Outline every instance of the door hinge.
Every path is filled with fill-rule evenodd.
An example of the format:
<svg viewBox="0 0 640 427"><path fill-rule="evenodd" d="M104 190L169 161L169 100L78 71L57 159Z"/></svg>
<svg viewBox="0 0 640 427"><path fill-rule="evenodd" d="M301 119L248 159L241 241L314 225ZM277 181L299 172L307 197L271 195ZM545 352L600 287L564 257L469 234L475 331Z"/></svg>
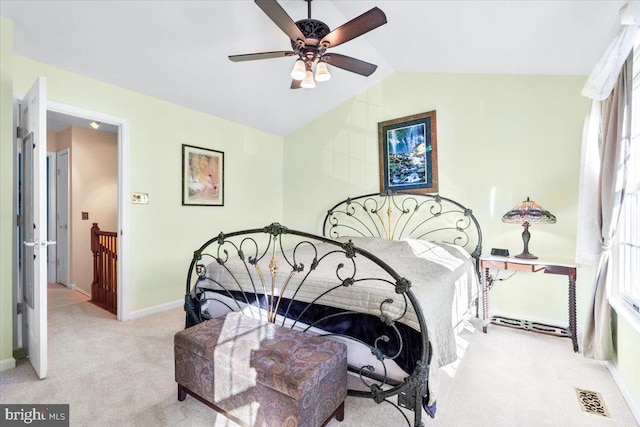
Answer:
<svg viewBox="0 0 640 427"><path fill-rule="evenodd" d="M22 314L23 312L23 304L21 303L17 303L16 308L16 313L18 314Z"/></svg>
<svg viewBox="0 0 640 427"><path fill-rule="evenodd" d="M24 138L25 134L25 128L23 127L18 126L16 129L16 132L17 138Z"/></svg>
<svg viewBox="0 0 640 427"><path fill-rule="evenodd" d="M16 218L16 225L17 227L21 227L21 215L17 215Z"/></svg>

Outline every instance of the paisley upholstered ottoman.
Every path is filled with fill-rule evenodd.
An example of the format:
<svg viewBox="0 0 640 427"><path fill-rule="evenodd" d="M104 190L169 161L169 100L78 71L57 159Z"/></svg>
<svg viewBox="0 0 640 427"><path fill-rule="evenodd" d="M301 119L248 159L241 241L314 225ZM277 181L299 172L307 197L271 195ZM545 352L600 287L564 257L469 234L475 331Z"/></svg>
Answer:
<svg viewBox="0 0 640 427"><path fill-rule="evenodd" d="M239 424L254 427L317 427L326 425L334 416L339 420L344 419L344 402L347 392L347 369L346 346L333 340L294 330L232 312L223 317L206 321L177 333L174 338L175 364L175 378L178 384L178 400L183 401L188 393Z"/></svg>

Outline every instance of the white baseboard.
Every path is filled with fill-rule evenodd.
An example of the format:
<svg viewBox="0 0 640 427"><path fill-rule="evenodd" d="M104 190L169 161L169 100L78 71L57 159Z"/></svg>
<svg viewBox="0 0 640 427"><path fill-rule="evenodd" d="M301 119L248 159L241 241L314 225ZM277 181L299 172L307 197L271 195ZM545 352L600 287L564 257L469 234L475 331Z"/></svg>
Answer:
<svg viewBox="0 0 640 427"><path fill-rule="evenodd" d="M140 310L134 311L129 312L129 319L134 319L158 313L175 308L182 307L184 303L184 300L178 300L171 302L151 307Z"/></svg>
<svg viewBox="0 0 640 427"><path fill-rule="evenodd" d="M605 365L606 365L611 375L622 394L633 415L637 422L640 426L640 409L634 401L631 394L622 380L616 369L614 364L609 361L605 361Z"/></svg>
<svg viewBox="0 0 640 427"><path fill-rule="evenodd" d="M5 359L0 361L0 372L15 368L16 364L16 360L12 357L11 358Z"/></svg>
<svg viewBox="0 0 640 427"><path fill-rule="evenodd" d="M77 291L81 293L90 298L91 298L91 293L83 289L76 286L77 285L71 284L73 285L69 285L69 288Z"/></svg>

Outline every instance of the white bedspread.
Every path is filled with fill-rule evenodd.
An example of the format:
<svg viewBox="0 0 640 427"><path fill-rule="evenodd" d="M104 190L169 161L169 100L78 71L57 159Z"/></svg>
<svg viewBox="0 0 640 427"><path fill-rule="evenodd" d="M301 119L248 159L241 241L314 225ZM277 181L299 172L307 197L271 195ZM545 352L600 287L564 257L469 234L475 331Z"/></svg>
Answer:
<svg viewBox="0 0 640 427"><path fill-rule="evenodd" d="M454 330L452 326L457 323L457 319L452 318L452 307L456 291L464 294L465 299L470 302L477 289L478 281L472 259L465 250L457 246L414 239L394 241L378 238L362 238L353 237L340 239L344 241L350 240L358 247L368 251L382 259L399 274L411 281L411 288L418 300L426 321L429 339L433 345L434 355L432 361L432 368L437 368L456 361L457 356ZM404 322L418 330L415 315L410 313Z"/></svg>

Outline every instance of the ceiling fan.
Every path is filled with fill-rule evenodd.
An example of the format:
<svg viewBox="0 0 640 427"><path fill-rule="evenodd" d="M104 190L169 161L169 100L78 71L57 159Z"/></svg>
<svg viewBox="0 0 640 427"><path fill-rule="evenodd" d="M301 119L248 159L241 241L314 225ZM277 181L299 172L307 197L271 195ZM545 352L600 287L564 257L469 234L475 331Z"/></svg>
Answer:
<svg viewBox="0 0 640 427"><path fill-rule="evenodd" d="M376 70L377 66L364 61L340 54L327 52L327 49L332 48L355 38L386 23L386 16L383 11L375 7L332 31L325 23L311 18L311 0L305 0L308 4L308 18L294 22L276 0L255 0L255 2L280 29L291 39L292 51L276 51L234 55L229 56L230 60L234 62L297 56L291 76L292 80L291 88L314 88L316 81L320 82L328 80L331 76L328 70L327 64L368 77ZM315 64L315 80L313 70Z"/></svg>

